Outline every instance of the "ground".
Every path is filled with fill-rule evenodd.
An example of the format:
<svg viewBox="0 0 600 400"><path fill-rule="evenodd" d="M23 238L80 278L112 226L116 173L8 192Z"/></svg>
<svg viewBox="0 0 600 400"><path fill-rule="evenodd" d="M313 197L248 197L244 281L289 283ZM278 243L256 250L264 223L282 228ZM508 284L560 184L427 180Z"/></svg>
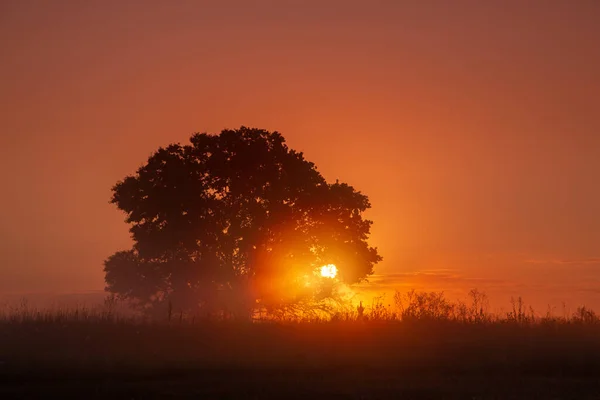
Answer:
<svg viewBox="0 0 600 400"><path fill-rule="evenodd" d="M136 371L104 372L49 371L44 374L31 375L3 374L0 381L0 398L5 399L79 398L84 399L189 399L196 398L221 399L441 399L600 399L600 380L593 376L587 377L457 374L442 375L431 372L408 373L382 369L322 369L197 370L163 371L159 373L141 373Z"/></svg>

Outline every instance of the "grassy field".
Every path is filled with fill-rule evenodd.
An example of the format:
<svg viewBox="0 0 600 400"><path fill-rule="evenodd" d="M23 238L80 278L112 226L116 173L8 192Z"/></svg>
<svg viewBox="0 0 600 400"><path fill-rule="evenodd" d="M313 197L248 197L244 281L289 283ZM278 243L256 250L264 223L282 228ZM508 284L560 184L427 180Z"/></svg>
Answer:
<svg viewBox="0 0 600 400"><path fill-rule="evenodd" d="M186 318L154 321L133 317L121 317L110 310L77 310L45 312L22 309L5 312L0 321L0 398L187 398L401 398L466 398L470 399L523 398L600 398L600 324L594 312L580 308L574 315L534 317L520 301L513 302L513 310L503 316L487 315L479 305L450 304L437 294L414 294L398 299L394 311L378 305L360 312L338 314L327 320L295 321L210 321Z"/></svg>

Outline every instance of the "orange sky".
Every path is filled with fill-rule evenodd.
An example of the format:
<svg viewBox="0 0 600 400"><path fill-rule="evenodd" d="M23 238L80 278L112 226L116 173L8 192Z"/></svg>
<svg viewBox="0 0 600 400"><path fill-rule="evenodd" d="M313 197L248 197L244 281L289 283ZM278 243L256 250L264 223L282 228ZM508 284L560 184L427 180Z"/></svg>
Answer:
<svg viewBox="0 0 600 400"><path fill-rule="evenodd" d="M504 300L519 293L539 305L564 301L600 305L600 45L600 3L594 0L566 1L383 1L109 1L20 1L0 3L0 182L0 292L75 291L103 288L102 261L114 251L130 247L124 216L108 203L111 185L140 166L157 146L186 139L195 131L214 132L243 125L282 131L291 147L304 151L327 179L347 181L370 196L374 208L367 215L375 221L372 240L386 260L378 268L372 289L413 286L453 292L476 286Z"/></svg>

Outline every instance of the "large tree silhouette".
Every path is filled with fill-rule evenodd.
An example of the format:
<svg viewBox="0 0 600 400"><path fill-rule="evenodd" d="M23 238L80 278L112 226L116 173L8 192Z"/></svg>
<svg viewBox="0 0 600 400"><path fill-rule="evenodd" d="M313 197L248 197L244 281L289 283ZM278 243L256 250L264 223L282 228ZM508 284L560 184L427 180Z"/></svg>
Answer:
<svg viewBox="0 0 600 400"><path fill-rule="evenodd" d="M194 134L187 145L174 144L158 149L136 173L113 186L112 203L126 213L134 245L131 250L117 252L105 261L107 290L149 309L167 301L180 310L223 311L246 314L258 306L276 306L323 293L323 286L310 285L305 281L319 266L332 263L338 266L340 281L348 283L360 282L373 272L373 266L381 259L376 249L367 244L371 222L362 218L362 213L371 206L367 197L345 183L328 184L312 163L305 160L302 153L288 148L282 135L264 130L242 127L236 130L224 130L218 135Z"/></svg>

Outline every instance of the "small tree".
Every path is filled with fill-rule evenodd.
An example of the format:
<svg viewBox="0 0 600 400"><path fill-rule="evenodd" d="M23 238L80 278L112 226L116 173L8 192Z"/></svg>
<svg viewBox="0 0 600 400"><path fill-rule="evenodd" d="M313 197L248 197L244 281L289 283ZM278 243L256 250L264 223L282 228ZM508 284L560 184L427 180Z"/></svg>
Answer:
<svg viewBox="0 0 600 400"><path fill-rule="evenodd" d="M323 286L308 286L302 283L321 265L334 264L339 267L338 279L346 283L360 282L373 272L374 265L382 259L376 249L367 244L372 222L363 218L362 213L370 207L369 198L345 183L327 183L312 163L304 159L303 154L288 148L282 135L264 130L242 127L236 130L224 130L218 135L194 134L187 145L174 144L158 149L137 172L114 185L111 202L126 214L134 244L132 249L115 253L106 260L104 270L108 291L134 301L143 308L154 309L170 301L175 310L221 312L247 316L260 303L260 308L277 306L323 294Z"/></svg>

